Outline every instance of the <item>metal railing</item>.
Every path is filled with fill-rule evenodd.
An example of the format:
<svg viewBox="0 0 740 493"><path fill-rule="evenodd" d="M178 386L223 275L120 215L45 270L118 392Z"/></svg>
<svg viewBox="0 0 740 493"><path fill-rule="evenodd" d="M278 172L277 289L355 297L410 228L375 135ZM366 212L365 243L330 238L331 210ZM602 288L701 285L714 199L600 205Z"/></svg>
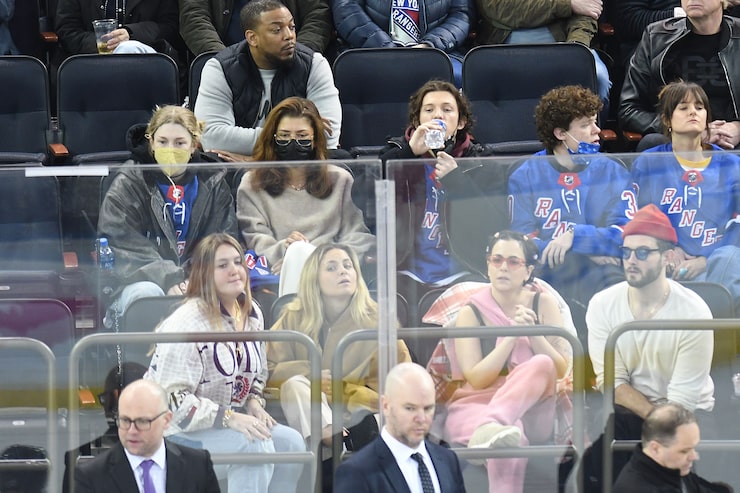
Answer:
<svg viewBox="0 0 740 493"><path fill-rule="evenodd" d="M605 345L604 362L603 405L605 428L603 440L603 464L602 469L603 493L611 493L613 480L613 450L632 450L637 442L636 440L614 440L614 420L609 418L613 412L615 396L615 351L618 338L627 332L639 330L666 331L710 330L717 331L736 330L740 329L740 319L722 319L706 320L696 319L694 320L657 320L635 321L622 324L609 334ZM703 440L696 449L703 450L740 450L740 440Z"/></svg>
<svg viewBox="0 0 740 493"><path fill-rule="evenodd" d="M448 328L427 327L398 329L398 339L415 338L492 338L506 336L528 336L535 335L564 337L573 347L573 381L583 381L585 369L583 348L577 336L558 326L523 326ZM452 447L459 457L467 459L482 459L498 457L528 457L574 455L579 462L582 455L582 449L585 439L585 398L583 390L573 390L573 444L568 446L564 445L547 445L512 448L490 449ZM347 347L358 341L377 339L377 330L358 330L343 337L337 345L332 361L332 396L342 396L342 378L337 378L342 372L342 360ZM342 432L344 412L342 400L335 400L332 405L332 447L333 467L335 471L341 459L341 441L337 439ZM580 474L577 479L580 492L581 480Z"/></svg>
<svg viewBox="0 0 740 493"><path fill-rule="evenodd" d="M74 443L79 431L78 403L76 394L79 382L78 362L86 349L94 346L138 343L139 344L254 341L296 342L306 347L309 356L311 391L311 401L318 405L312 405L311 422L311 434L308 452L288 452L270 454L256 453L224 453L212 454L213 464L231 464L300 463L312 465L311 482L319 489L321 481L318 473L318 456L321 444L321 421L320 414L321 390L320 386L321 376L321 357L318 349L312 340L304 334L287 330L278 331L234 332L138 333L102 333L89 335L79 340L70 353L69 395L70 405L68 428L70 443ZM69 476L70 485L74 485L74 468L71 468ZM77 457L73 457L70 463L74 463Z"/></svg>
<svg viewBox="0 0 740 493"><path fill-rule="evenodd" d="M52 350L44 343L36 339L24 337L0 337L0 351L8 349L28 349L38 352L47 364L47 371L46 380L48 384L46 395L46 430L47 434L46 445L46 452L48 459L0 460L0 470L48 470L48 493L56 493L60 491L59 486L53 478L54 467L59 467L61 463L59 459L59 446L57 425L58 421L58 413L56 399L56 358Z"/></svg>

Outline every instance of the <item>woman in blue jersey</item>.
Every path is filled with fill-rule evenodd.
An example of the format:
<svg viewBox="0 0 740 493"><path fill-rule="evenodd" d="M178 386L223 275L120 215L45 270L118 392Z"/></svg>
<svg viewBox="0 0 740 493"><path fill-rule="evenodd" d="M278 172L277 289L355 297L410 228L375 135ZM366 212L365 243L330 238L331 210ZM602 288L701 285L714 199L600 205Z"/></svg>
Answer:
<svg viewBox="0 0 740 493"><path fill-rule="evenodd" d="M632 165L632 175L639 207L652 203L659 207L669 218L677 232L678 242L673 261L668 265L668 274L677 280L707 280L725 285L734 296L736 309L740 308L740 157L705 141L712 120L708 97L702 88L695 83L679 81L666 85L659 95L659 112L664 134L670 139L669 143L646 150Z"/></svg>
<svg viewBox="0 0 740 493"><path fill-rule="evenodd" d="M569 303L585 307L593 294L623 279L619 256L621 226L627 222L634 207L634 197L631 191L628 171L622 164L598 153L600 129L597 124L597 116L603 106L600 98L590 90L579 86L563 86L550 91L542 97L535 110L535 118L537 133L545 148L523 163L512 172L508 182L511 229L529 235L539 247L542 269L538 276L551 284Z"/></svg>

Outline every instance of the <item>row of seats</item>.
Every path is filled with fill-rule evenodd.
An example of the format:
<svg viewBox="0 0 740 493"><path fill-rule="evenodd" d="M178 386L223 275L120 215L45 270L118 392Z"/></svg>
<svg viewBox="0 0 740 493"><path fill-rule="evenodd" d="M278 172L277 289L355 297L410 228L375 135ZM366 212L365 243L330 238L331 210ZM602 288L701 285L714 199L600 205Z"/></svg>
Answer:
<svg viewBox="0 0 740 493"><path fill-rule="evenodd" d="M0 138L0 163L38 162L83 164L102 161L113 162L125 159L125 133L132 124L147 122L155 105L180 104L178 69L174 61L164 54L147 55L81 55L70 57L61 64L57 75L56 106L53 113L49 105L48 73L42 63L31 57L0 57L0 84L17 97L0 102L0 124L15 130ZM499 45L478 47L468 53L463 66L463 91L471 101L477 124L474 133L481 142L496 144L493 148L502 154L520 154L533 152L541 147L534 130L533 109L542 94L554 87L567 84L578 84L595 89L596 81L593 58L589 50L579 44L561 43L546 45ZM343 123L340 144L345 149L361 149L354 154L367 154L366 146L381 146L389 135L401 135L407 123L409 97L427 80L434 78L452 81L452 65L446 53L435 49L351 49L337 57L333 68L343 110ZM202 66L215 53L206 53L195 59L190 72L189 100L192 107L196 99ZM51 115L57 115L59 131L49 126ZM47 144L64 144L65 149L57 146L49 153Z"/></svg>

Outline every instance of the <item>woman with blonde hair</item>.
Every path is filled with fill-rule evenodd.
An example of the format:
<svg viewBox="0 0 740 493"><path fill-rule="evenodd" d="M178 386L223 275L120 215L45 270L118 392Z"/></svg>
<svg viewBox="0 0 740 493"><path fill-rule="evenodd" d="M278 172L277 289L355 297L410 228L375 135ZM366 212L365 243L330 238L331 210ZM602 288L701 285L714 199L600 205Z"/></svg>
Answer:
<svg viewBox="0 0 740 493"><path fill-rule="evenodd" d="M331 164L318 163L314 165L275 166L252 168L244 175L237 193L237 216L241 232L246 245L260 256L264 256L273 274L280 274L280 295L295 292L302 265L314 247L327 243L340 242L352 247L362 257L374 246L375 240L366 227L362 213L351 200L353 178L347 170ZM254 161L321 161L326 159L328 154L323 122L315 105L308 99L292 97L284 100L272 109L255 146L253 157ZM288 269L291 257L295 259L292 267Z"/></svg>
<svg viewBox="0 0 740 493"><path fill-rule="evenodd" d="M106 326L112 328L135 298L183 294L186 287L183 265L191 256L198 241L210 233L225 232L235 237L238 233L232 195L224 179L225 171L217 167L190 167L189 163L205 163L219 160L200 150L200 139L204 126L190 110L177 106L164 106L156 108L149 123L134 126L129 130L127 138L131 156L127 163L143 165L125 167L114 177L101 206L98 228L100 237L106 237L115 254L115 276L121 285L114 287L115 300L106 317Z"/></svg>
<svg viewBox="0 0 740 493"><path fill-rule="evenodd" d="M305 447L302 438L295 430L277 423L265 409L265 401L262 394L267 377L267 368L264 342L251 341L222 343L165 343L157 345L146 377L158 382L167 392L173 419L166 433L171 440L185 444L196 442L213 453L267 453L304 451ZM213 234L202 240L194 252L185 302L155 330L160 333L195 332L239 332L264 330L264 320L259 306L252 302L243 250L236 239L226 234ZM225 468L230 492L295 492L302 468L300 464L233 464ZM224 466L216 466L217 473L223 473Z"/></svg>
<svg viewBox="0 0 740 493"><path fill-rule="evenodd" d="M271 330L291 330L304 333L314 341L322 354L322 393L321 412L324 444L330 445L332 416L329 404L338 397L349 414L356 417L348 421L353 425L368 414L378 412L379 395L377 342L363 341L351 344L344 355L342 375L334 375L343 380L343 396L331 395L331 366L337 344L346 335L359 329L375 329L378 325L378 306L372 298L362 277L357 256L349 246L337 244L325 244L316 248L304 265L296 298L286 306ZM270 369L270 385L280 388L281 404L288 423L305 437L310 436L310 420L311 410L308 354L301 344L285 342L271 342L268 346L268 365ZM410 361L410 356L405 344L398 341L398 362Z"/></svg>

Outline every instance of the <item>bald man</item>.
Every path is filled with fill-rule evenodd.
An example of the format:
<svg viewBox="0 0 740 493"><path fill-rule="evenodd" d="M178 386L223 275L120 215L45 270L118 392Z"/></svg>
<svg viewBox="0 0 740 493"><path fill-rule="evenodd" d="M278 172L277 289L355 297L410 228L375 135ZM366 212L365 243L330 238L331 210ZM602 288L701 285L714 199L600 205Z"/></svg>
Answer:
<svg viewBox="0 0 740 493"><path fill-rule="evenodd" d="M414 363L401 363L393 368L387 376L384 395L380 398L385 424L380 436L340 465L337 470L334 481L334 493L464 493L465 489L460 466L456 455L450 450L430 442L426 438L432 423L435 409L435 388L431 377L423 367Z"/></svg>
<svg viewBox="0 0 740 493"><path fill-rule="evenodd" d="M124 388L119 397L116 422L120 442L93 460L79 465L74 473L75 493L105 493L116 491L158 493L221 493L208 451L194 449L174 444L163 439L164 433L172 418L172 412L168 409L166 392L157 383L147 380L136 380Z"/></svg>

